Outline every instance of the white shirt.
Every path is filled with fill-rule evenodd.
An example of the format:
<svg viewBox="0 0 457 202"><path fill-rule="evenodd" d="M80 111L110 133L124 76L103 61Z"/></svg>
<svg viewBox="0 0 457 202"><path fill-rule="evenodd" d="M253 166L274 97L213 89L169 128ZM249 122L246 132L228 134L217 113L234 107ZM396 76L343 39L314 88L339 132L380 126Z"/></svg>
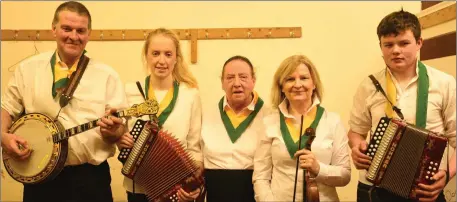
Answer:
<svg viewBox="0 0 457 202"><path fill-rule="evenodd" d="M280 120L279 111L267 116L264 120L266 130L255 155L254 160L254 171L253 178L255 197L257 201L292 201L294 187L296 160L291 158L280 130ZM316 178L317 185L319 190L319 196L321 201L339 201L335 186L344 186L348 184L351 176L350 173L349 150L346 132L340 118L337 114L325 110L316 129L316 136L311 146L311 150L319 162L320 170ZM303 179L303 171L299 169L297 180L296 195L296 201L302 201ZM279 110L283 113L285 117L296 119L287 111L286 100L279 105ZM319 99L313 100L313 106L319 104ZM300 124L300 120L295 120L295 124Z"/></svg>
<svg viewBox="0 0 457 202"><path fill-rule="evenodd" d="M119 110L127 108L127 104L122 83L118 75L110 66L103 64L91 59L76 89L70 102L60 113L58 120L66 129L103 117L107 108L115 108ZM52 55L54 51L40 54L29 59L23 62L17 67L8 84L7 90L2 97L2 108L6 110L15 120L24 109L26 113L42 113L52 118L55 118L60 108L58 96L54 99L52 95L53 76L50 61ZM98 165L115 154L115 146L104 141L101 136L99 127L76 135L69 138L69 151L66 165L76 165L87 163Z"/></svg>
<svg viewBox="0 0 457 202"><path fill-rule="evenodd" d="M429 79L429 84L427 112L426 129L439 133L449 138L450 145L455 148L456 124L456 110L455 106L456 98L456 82L453 77L445 73L425 65ZM377 92L375 87L371 80L367 77L359 86L353 101L353 106L350 117L349 124L351 130L357 133L365 135L371 130L375 130L381 117L385 117L385 106L387 102L386 98L379 92ZM404 90L402 91L398 83L393 75L391 75L397 90L397 105L401 110L406 121L410 123L414 123L416 118L416 107L418 76L418 66L416 70L417 75L410 82ZM379 81L385 92L386 90L386 69L372 75ZM366 170L363 169L359 171L359 181L365 184L373 185L365 179ZM440 169L446 169L446 151L440 165ZM387 70L390 75L391 73L389 70Z"/></svg>
<svg viewBox="0 0 457 202"><path fill-rule="evenodd" d="M241 170L244 169L253 170L253 158L260 137L259 132L263 131L263 124L262 120L265 112L266 106L263 106L240 137L233 143L228 135L220 114L218 104L214 104L211 110L203 114L202 137L202 143L201 141L204 159L204 169L237 169ZM251 111L253 111L255 107L254 100L246 107ZM225 96L224 97L224 108L229 106Z"/></svg>
<svg viewBox="0 0 457 202"><path fill-rule="evenodd" d="M194 88L189 88L186 84L182 83L179 86L178 96L174 108L161 128L167 131L179 140L187 151L193 157L195 161L202 162L203 160L200 145L201 119L202 115L201 110L201 102L198 89ZM129 105L138 104L144 102L144 99L135 83L127 83L125 88ZM128 192L145 193L139 185L135 184L135 190L133 190L133 183L130 178L124 177L124 187ZM129 131L137 119L133 117L128 123ZM142 120L149 120L149 116L142 116ZM141 83L144 92L146 92L144 82Z"/></svg>

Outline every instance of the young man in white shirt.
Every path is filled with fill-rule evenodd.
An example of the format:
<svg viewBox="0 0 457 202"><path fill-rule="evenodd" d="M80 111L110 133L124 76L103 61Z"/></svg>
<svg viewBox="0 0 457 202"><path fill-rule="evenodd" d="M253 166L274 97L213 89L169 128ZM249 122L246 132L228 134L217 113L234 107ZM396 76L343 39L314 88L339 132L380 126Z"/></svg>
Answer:
<svg viewBox="0 0 457 202"><path fill-rule="evenodd" d="M386 68L374 75L381 85L392 103L400 109L406 121L420 127L439 133L443 132L445 137L449 139L449 144L455 148L456 122L455 110L456 88L456 83L453 77L432 67L423 64L418 60L417 55L422 45L421 30L419 20L414 14L402 10L390 14L383 18L378 26L377 31L380 46L386 66ZM348 133L350 147L352 148L352 158L356 167L360 171L357 198L358 202L373 200L390 201L410 201L379 188L375 189L377 194L369 194L369 190L373 187L372 183L368 182L364 176L371 163L371 159L365 154L368 145L366 138L369 131L375 129L381 117L386 116L393 117L397 116L392 110L392 106L381 92L377 91L371 80L367 77L360 85L355 95L349 123L350 129ZM446 183L446 161L442 161L439 171L432 177L437 181L430 185L420 184L416 191L421 201L445 201L442 191ZM452 177L455 173L455 169L449 169L453 170ZM453 153L451 159L456 159ZM421 85L427 83L428 87ZM429 97L424 99L424 95Z"/></svg>

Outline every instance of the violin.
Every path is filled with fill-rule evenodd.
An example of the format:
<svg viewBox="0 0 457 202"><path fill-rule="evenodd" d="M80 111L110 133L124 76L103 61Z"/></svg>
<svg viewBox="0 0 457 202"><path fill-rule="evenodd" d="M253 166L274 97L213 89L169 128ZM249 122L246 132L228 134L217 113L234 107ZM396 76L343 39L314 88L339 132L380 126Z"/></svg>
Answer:
<svg viewBox="0 0 457 202"><path fill-rule="evenodd" d="M304 199L303 197L304 202L320 202L319 196L319 192L318 188L317 183L314 177L311 177L311 175L309 171L305 169L304 172L304 188L303 186ZM312 128L307 128L305 132L305 135L309 137L304 147L304 149L311 151L311 145L313 141L316 136L315 134L315 130Z"/></svg>

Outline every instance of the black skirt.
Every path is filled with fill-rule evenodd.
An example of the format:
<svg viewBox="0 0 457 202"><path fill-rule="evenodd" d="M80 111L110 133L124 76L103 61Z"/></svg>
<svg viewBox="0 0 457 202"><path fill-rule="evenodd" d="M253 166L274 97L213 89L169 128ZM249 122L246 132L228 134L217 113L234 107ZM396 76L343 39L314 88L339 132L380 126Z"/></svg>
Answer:
<svg viewBox="0 0 457 202"><path fill-rule="evenodd" d="M254 191L252 182L252 178L253 170L229 170L205 169L204 176L205 176L206 186L207 195L206 196L207 202L255 202L254 195Z"/></svg>

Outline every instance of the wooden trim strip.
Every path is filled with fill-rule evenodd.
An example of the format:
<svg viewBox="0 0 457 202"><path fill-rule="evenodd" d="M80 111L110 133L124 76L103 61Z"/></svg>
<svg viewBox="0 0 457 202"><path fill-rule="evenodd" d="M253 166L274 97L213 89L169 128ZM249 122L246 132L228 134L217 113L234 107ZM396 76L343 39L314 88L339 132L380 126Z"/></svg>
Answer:
<svg viewBox="0 0 457 202"><path fill-rule="evenodd" d="M302 34L301 27L260 27L256 28L208 28L186 29L174 29L175 32L181 40L192 40L192 34L197 34L196 39L200 40L223 39L262 39L285 38L300 38ZM143 41L152 29L140 30L91 30L90 41ZM51 30L13 30L1 29L1 41L55 41L54 36Z"/></svg>
<svg viewBox="0 0 457 202"><path fill-rule="evenodd" d="M421 10L427 9L428 8L441 2L443 1L421 1Z"/></svg>
<svg viewBox="0 0 457 202"><path fill-rule="evenodd" d="M442 2L438 4L436 4L436 10L431 8L428 8L433 10L435 11L429 11L428 9L421 11L422 12L418 14L419 19L422 29L425 29L451 20L456 19L456 2Z"/></svg>
<svg viewBox="0 0 457 202"><path fill-rule="evenodd" d="M448 56L456 55L456 33L455 31L447 33L424 40L423 45L420 52L420 60L423 61L433 59L440 58Z"/></svg>

